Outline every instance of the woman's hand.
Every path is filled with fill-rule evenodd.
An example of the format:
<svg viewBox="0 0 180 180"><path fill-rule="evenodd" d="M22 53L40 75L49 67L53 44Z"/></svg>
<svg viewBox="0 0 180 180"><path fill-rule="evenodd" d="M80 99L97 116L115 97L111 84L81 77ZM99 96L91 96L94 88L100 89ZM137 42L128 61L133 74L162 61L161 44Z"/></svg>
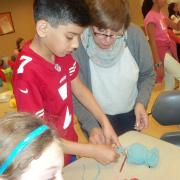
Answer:
<svg viewBox="0 0 180 180"><path fill-rule="evenodd" d="M95 144L105 144L105 137L102 129L100 128L93 128L90 133L89 140L90 143Z"/></svg>
<svg viewBox="0 0 180 180"><path fill-rule="evenodd" d="M112 144L116 146L117 147L121 146L119 142L119 141L118 137L113 128L109 122L109 121L110 120L106 121L105 125L104 123L102 127L105 138L106 145L107 144Z"/></svg>
<svg viewBox="0 0 180 180"><path fill-rule="evenodd" d="M145 109L143 104L139 103L138 102L135 106L135 109L134 110L136 118L136 122L135 129L140 131L144 129L145 128L147 128L148 124L148 117Z"/></svg>

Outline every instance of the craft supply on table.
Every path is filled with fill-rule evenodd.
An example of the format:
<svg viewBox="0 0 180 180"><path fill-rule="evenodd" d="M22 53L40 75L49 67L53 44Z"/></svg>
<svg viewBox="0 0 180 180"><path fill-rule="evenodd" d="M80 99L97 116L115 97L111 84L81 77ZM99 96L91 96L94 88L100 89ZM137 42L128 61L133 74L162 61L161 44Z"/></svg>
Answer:
<svg viewBox="0 0 180 180"><path fill-rule="evenodd" d="M11 68L7 68L2 70L4 72L6 79L7 86L8 90L12 90L12 82L11 84L12 78L12 69Z"/></svg>
<svg viewBox="0 0 180 180"><path fill-rule="evenodd" d="M125 156L122 164L120 168L120 172L122 172L124 166L127 159L127 153L125 153Z"/></svg>
<svg viewBox="0 0 180 180"><path fill-rule="evenodd" d="M95 176L94 176L92 180L97 180L100 174L101 168L99 162L97 165L97 172ZM86 166L87 165L83 164L83 166L82 170L83 168L82 173L82 180L87 180L85 178Z"/></svg>
<svg viewBox="0 0 180 180"><path fill-rule="evenodd" d="M125 148L123 147L118 147L117 150L118 153L125 153L126 150L127 152L127 162L131 164L143 165L143 164L149 167L156 167L159 161L159 150L157 148L153 148L149 150L147 147L141 144L137 143L133 143Z"/></svg>
<svg viewBox="0 0 180 180"><path fill-rule="evenodd" d="M10 100L12 95L12 91L6 91L2 93L0 93L0 103L9 102Z"/></svg>

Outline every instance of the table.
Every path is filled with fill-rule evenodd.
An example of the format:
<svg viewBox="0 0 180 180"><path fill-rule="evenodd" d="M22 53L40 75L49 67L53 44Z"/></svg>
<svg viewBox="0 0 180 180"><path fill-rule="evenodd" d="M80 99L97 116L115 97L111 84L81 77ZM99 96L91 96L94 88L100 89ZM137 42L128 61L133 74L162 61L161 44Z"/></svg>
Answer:
<svg viewBox="0 0 180 180"><path fill-rule="evenodd" d="M63 170L63 176L65 180L123 180L129 180L133 177L135 177L139 180L180 180L180 147L176 146L163 141L141 133L135 131L131 131L124 134L119 137L120 141L123 146L127 146L134 143L140 143L151 149L151 148L156 147L159 149L160 155L160 160L158 166L155 168L149 168L144 165L133 165L126 162L123 169L121 173L119 171L124 158L124 156L120 157L117 163L113 163L109 165L104 166L92 159L86 158L82 158L67 166Z"/></svg>
<svg viewBox="0 0 180 180"><path fill-rule="evenodd" d="M9 102L2 102L4 103L0 103L0 117L1 117L5 114L9 112L16 112L16 108L14 108L10 107ZM0 93L2 93L8 90L8 87L6 83L4 83L2 88L1 86L0 89Z"/></svg>

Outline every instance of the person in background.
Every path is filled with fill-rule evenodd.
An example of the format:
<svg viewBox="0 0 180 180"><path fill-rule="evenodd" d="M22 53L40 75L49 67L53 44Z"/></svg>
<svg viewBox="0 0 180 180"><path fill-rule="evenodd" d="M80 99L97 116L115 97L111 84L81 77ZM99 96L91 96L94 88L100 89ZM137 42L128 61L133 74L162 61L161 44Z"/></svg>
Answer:
<svg viewBox="0 0 180 180"><path fill-rule="evenodd" d="M169 18L176 23L178 22L180 17L180 13L178 7L178 3L173 2L169 4L168 5Z"/></svg>
<svg viewBox="0 0 180 180"><path fill-rule="evenodd" d="M63 162L63 152L61 147L61 143L58 137L54 131L44 124L36 117L26 113L11 113L0 119L0 180L31 180L29 179L38 180L45 180L50 179L59 180L63 180L62 174Z"/></svg>
<svg viewBox="0 0 180 180"><path fill-rule="evenodd" d="M9 66L4 62L6 61L2 58L0 58L0 69L5 69Z"/></svg>
<svg viewBox="0 0 180 180"><path fill-rule="evenodd" d="M178 3L173 3L175 2L171 3L168 6L169 18L176 23L178 22L180 17L180 13L178 7ZM168 33L170 37L170 38L174 40L176 44L177 50L178 59L180 60L180 37L176 34L179 34L179 32L177 31L174 32L172 28L168 27Z"/></svg>
<svg viewBox="0 0 180 180"><path fill-rule="evenodd" d="M4 73L4 69L8 68L7 67L7 65L4 60L5 59L0 58L0 87L4 86L3 85L3 81L6 82L6 78Z"/></svg>
<svg viewBox="0 0 180 180"><path fill-rule="evenodd" d="M30 112L45 120L50 127L54 128L62 139L62 144L65 154L65 166L72 161L72 155L79 155L93 158L100 162L105 164L116 161L119 156L112 145L119 146L120 144L117 136L107 118L99 106L90 92L78 77L79 65L73 58L70 53L74 51L79 46L79 37L85 27L91 24L88 7L84 0L35 0L33 5L34 15L36 26L36 32L32 41L30 41L24 45L15 62L15 65L13 73L13 91L16 99L18 112ZM72 92L79 100L97 119L103 127L103 132L106 138L106 144L102 145L84 144L77 143L78 139L74 129L74 122L73 124L74 113L72 101Z"/></svg>
<svg viewBox="0 0 180 180"><path fill-rule="evenodd" d="M16 41L16 48L15 48L13 53L16 58L17 56L19 53L19 51L20 53L25 42L25 40L21 37L19 37Z"/></svg>
<svg viewBox="0 0 180 180"><path fill-rule="evenodd" d="M166 53L170 53L174 58L178 60L176 45L176 44L169 36L167 30L169 26L173 29L179 30L180 28L180 21L176 24L165 15L161 11L164 6L166 5L167 1L165 0L144 0L143 3L142 8L142 12L145 19L144 20L145 27L149 40L151 48L153 55L154 65L157 75L156 82L158 83L162 83L164 76L164 58Z"/></svg>
<svg viewBox="0 0 180 180"><path fill-rule="evenodd" d="M146 111L146 107L155 81L155 75L152 62L152 56L149 45L141 29L130 22L129 8L127 2L122 0L96 0L95 3L90 0L88 2L92 18L92 26L86 29L81 36L79 48L73 53L74 57L80 65L80 78L87 86L91 91L106 114L115 131L119 135L130 130L134 130L136 129L140 131L148 126L148 119ZM90 142L97 144L104 144L105 138L102 129L97 122L95 117L88 113L85 107L74 97L75 115L76 113L79 119L82 124L83 129L88 133Z"/></svg>
<svg viewBox="0 0 180 180"><path fill-rule="evenodd" d="M16 41L16 47L13 51L13 55L11 57L8 61L8 65L13 71L14 67L15 61L19 53L20 51L21 53L21 50L24 44L25 44L25 40L21 37L19 37Z"/></svg>

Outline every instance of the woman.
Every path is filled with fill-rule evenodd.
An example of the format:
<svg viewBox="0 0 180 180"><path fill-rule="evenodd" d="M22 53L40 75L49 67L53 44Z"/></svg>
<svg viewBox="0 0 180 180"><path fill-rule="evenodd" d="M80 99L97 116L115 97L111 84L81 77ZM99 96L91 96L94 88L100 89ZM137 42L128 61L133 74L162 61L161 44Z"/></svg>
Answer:
<svg viewBox="0 0 180 180"><path fill-rule="evenodd" d="M117 134L119 135L129 130L135 129L140 130L144 129L148 124L147 114L145 109L153 86L155 77L153 69L151 52L148 44L142 31L136 26L132 24L129 24L130 19L128 6L126 1L120 0L96 0L96 3L89 2L90 11L92 15L93 26L85 30L81 37L80 46L74 54L75 58L80 64L80 77L89 88L108 117ZM91 143L103 143L104 139L103 134L98 124L96 124L94 117L86 111L86 110L76 99L74 100L75 106L75 112L82 123L83 127L89 134Z"/></svg>

